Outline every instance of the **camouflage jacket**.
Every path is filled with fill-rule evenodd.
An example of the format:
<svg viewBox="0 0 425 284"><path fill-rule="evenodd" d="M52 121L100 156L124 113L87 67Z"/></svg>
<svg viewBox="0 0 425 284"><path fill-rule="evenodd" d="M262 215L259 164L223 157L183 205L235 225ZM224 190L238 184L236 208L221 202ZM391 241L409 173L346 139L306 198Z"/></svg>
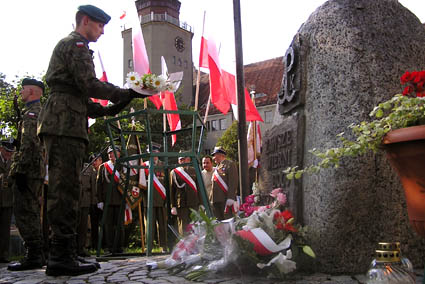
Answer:
<svg viewBox="0 0 425 284"><path fill-rule="evenodd" d="M37 120L41 109L41 105L39 101L29 102L23 111L22 120L19 122L18 129L21 138L19 151L15 152L12 158L12 163L10 171L10 177L13 177L17 174L24 174L28 178L39 179L44 180L45 174L45 165L43 157L43 146L40 140L37 136Z"/></svg>
<svg viewBox="0 0 425 284"><path fill-rule="evenodd" d="M54 49L46 75L46 81L50 89L50 94L44 106L39 118L38 135L49 135L68 136L77 138L81 138L88 141L88 122L87 117L89 116L93 118L105 115L103 107L96 103L91 102L90 97L95 98L117 101L121 98L129 96L129 90L119 88L109 83L99 81L96 77L93 60L93 52L89 49L87 40L83 36L76 32L72 32L71 34L60 41Z"/></svg>
<svg viewBox="0 0 425 284"><path fill-rule="evenodd" d="M0 152L0 207L12 207L13 205L13 195L11 185L8 181L8 177L9 169L11 164L11 160L5 160Z"/></svg>

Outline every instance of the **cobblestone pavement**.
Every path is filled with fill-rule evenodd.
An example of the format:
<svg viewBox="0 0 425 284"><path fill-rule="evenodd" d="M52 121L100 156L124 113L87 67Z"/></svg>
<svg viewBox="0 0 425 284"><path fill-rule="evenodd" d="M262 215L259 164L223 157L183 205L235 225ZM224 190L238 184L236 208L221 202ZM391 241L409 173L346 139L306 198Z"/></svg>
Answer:
<svg viewBox="0 0 425 284"><path fill-rule="evenodd" d="M95 273L71 277L66 276L58 277L45 276L45 269L41 269L21 272L15 272L7 271L7 264L0 264L0 283L28 284L49 283L61 283L76 284L91 283L95 284L110 283L120 283L124 284L139 283L144 283L167 284L172 283L176 284L185 283L195 283L185 279L183 276L179 276L170 275L167 270L161 269L157 269L149 271L146 262L153 260L159 261L166 258L167 254L158 256L146 257L131 257L111 260L100 262L101 268ZM238 284L247 283L263 283L267 284L276 283L301 284L316 284L320 283L333 284L350 284L365 283L365 279L363 275L354 275L350 276L346 275L333 276L327 274L318 273L310 275L295 275L294 279L282 281L271 280L254 276L238 275L227 276L218 274L214 274L198 283L207 283L211 284L215 283L226 284L234 283ZM417 270L417 284L422 283L423 270Z"/></svg>

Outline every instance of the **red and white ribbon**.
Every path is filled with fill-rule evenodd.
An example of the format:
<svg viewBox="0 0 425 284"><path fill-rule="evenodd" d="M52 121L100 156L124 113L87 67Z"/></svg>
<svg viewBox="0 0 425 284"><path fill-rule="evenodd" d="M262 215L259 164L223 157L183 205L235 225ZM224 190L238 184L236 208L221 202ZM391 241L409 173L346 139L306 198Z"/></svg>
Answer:
<svg viewBox="0 0 425 284"><path fill-rule="evenodd" d="M279 244L276 244L266 232L260 228L255 228L250 230L241 230L235 233L242 238L254 244L254 250L260 255L269 255L289 248L291 244L292 236L290 235L283 241Z"/></svg>
<svg viewBox="0 0 425 284"><path fill-rule="evenodd" d="M188 184L197 194L197 187L195 182L189 174L187 174L183 167L176 167L174 171L184 180L186 184Z"/></svg>
<svg viewBox="0 0 425 284"><path fill-rule="evenodd" d="M228 190L228 187L226 183L219 174L217 170L218 169L216 169L213 174L213 178L215 182L216 182L223 191L223 192L227 194Z"/></svg>
<svg viewBox="0 0 425 284"><path fill-rule="evenodd" d="M160 195L163 200L167 199L166 198L166 190L164 186L161 183L156 175L154 173L153 177L154 187ZM145 169L145 174L149 176L149 168ZM149 166L149 161L147 161L142 164L145 166Z"/></svg>
<svg viewBox="0 0 425 284"><path fill-rule="evenodd" d="M126 205L124 217L124 224L127 225L132 222L132 211L130 207L129 207L127 203Z"/></svg>
<svg viewBox="0 0 425 284"><path fill-rule="evenodd" d="M109 161L104 163L105 168L111 176L112 172L113 174L114 169L114 165L110 159ZM114 180L118 183L120 179L120 175L118 171L115 171Z"/></svg>

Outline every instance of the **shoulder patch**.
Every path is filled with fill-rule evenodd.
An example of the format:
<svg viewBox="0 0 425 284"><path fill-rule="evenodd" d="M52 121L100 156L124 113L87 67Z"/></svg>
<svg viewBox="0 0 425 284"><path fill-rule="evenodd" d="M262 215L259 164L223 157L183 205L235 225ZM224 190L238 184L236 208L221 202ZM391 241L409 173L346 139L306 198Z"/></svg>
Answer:
<svg viewBox="0 0 425 284"><path fill-rule="evenodd" d="M85 46L84 42L76 42L76 46L79 47L84 47Z"/></svg>

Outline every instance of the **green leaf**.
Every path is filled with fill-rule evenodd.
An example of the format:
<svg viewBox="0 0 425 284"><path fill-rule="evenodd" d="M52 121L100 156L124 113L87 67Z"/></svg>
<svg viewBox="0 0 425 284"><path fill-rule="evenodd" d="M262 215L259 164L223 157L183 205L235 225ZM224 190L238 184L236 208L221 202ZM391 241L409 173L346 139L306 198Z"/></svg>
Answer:
<svg viewBox="0 0 425 284"><path fill-rule="evenodd" d="M314 252L313 251L310 246L306 245L304 245L303 248L303 252L313 258L317 257L316 256Z"/></svg>
<svg viewBox="0 0 425 284"><path fill-rule="evenodd" d="M381 118L383 116L384 112L382 109L378 109L375 115L377 118Z"/></svg>

